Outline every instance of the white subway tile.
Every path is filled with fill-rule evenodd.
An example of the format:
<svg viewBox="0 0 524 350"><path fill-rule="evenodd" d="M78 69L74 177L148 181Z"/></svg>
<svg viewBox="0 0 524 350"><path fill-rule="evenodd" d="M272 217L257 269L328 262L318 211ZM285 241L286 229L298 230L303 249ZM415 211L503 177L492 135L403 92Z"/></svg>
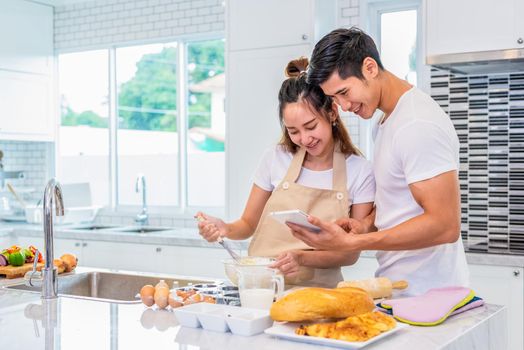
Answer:
<svg viewBox="0 0 524 350"><path fill-rule="evenodd" d="M165 13L165 6L155 6L154 9L154 13L156 13L160 14Z"/></svg>
<svg viewBox="0 0 524 350"><path fill-rule="evenodd" d="M171 20L172 18L172 14L168 12L160 14L160 19L165 21L166 20Z"/></svg>
<svg viewBox="0 0 524 350"><path fill-rule="evenodd" d="M211 30L211 24L208 23L198 24L198 32L202 33L206 32L210 32Z"/></svg>
<svg viewBox="0 0 524 350"><path fill-rule="evenodd" d="M357 16L359 13L359 8L345 8L347 9L343 9L342 12L343 17L348 17Z"/></svg>
<svg viewBox="0 0 524 350"><path fill-rule="evenodd" d="M196 16L191 18L191 24L194 25L199 24L203 24L204 22L204 18L199 16Z"/></svg>
<svg viewBox="0 0 524 350"><path fill-rule="evenodd" d="M196 8L205 6L205 1L201 0L195 0L191 1L191 6L192 8Z"/></svg>
<svg viewBox="0 0 524 350"><path fill-rule="evenodd" d="M178 4L170 4L166 5L166 12L173 12L178 10Z"/></svg>

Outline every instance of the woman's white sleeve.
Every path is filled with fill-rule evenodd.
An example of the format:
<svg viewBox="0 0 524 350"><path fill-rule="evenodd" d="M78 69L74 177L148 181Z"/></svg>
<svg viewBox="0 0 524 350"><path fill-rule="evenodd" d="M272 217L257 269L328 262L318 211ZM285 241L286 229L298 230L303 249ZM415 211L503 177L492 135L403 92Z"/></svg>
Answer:
<svg viewBox="0 0 524 350"><path fill-rule="evenodd" d="M362 159L362 169L359 174L354 186L352 205L353 204L374 202L375 198L375 191L376 189L375 180L371 163L364 159Z"/></svg>
<svg viewBox="0 0 524 350"><path fill-rule="evenodd" d="M266 151L262 157L256 170L253 177L253 183L264 190L269 191L273 191L273 186L271 182L271 173L272 163L274 158L275 148L271 148Z"/></svg>

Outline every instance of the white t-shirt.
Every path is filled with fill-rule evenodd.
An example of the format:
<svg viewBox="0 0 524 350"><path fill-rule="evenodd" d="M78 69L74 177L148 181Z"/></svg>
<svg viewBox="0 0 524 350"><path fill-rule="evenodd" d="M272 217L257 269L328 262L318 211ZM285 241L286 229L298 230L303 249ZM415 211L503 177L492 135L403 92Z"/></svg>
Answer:
<svg viewBox="0 0 524 350"><path fill-rule="evenodd" d="M394 110L386 121L379 126L376 134L373 166L377 187L375 201L377 210L375 224L379 230L391 228L423 213L423 208L417 204L407 185L431 178L448 171L459 169L459 141L450 119L434 100L417 88L412 88L401 96ZM379 266L375 276L384 276L394 280L408 280L411 286L406 294L419 295L431 288L455 285L468 286L468 270L462 241L459 237L458 242L421 249L405 251L380 251L376 254Z"/></svg>
<svg viewBox="0 0 524 350"><path fill-rule="evenodd" d="M375 197L375 183L371 164L365 158L351 154L346 160L346 168L349 205L355 204L373 202ZM293 158L293 154L284 150L281 144L268 149L263 156L254 177L254 183L261 188L267 191L273 191L276 186L280 183L286 174ZM333 189L333 170L314 171L303 167L296 183L308 187L322 189Z"/></svg>

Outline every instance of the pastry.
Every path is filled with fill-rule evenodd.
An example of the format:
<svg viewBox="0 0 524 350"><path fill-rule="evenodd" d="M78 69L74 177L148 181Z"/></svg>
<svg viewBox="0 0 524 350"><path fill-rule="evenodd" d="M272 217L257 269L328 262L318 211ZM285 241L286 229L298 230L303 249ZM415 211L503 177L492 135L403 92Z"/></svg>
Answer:
<svg viewBox="0 0 524 350"><path fill-rule="evenodd" d="M274 303L270 310L270 314L273 320L278 321L305 321L332 318L344 318L372 311L375 306L370 296L363 290L356 288L349 287L347 288L326 289L324 288L307 288L301 289L291 292Z"/></svg>

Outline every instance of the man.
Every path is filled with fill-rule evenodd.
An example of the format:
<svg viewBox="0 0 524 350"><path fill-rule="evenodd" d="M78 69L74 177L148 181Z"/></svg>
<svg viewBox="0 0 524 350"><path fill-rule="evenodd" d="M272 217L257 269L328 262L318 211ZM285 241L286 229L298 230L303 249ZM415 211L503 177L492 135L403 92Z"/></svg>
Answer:
<svg viewBox="0 0 524 350"><path fill-rule="evenodd" d="M311 223L320 227L322 231L317 234L297 225L289 224L295 236L314 248L330 250L376 250L379 267L375 275L388 277L392 280L406 279L410 282L409 295L419 295L431 288L455 285L468 286L468 272L463 245L460 236L460 194L458 181L459 155L459 141L450 119L431 97L384 69L374 42L368 35L356 28L334 30L318 42L314 49L308 71L308 83L319 85L344 111L350 111L365 119L370 119L378 108L384 113L376 134L373 166L376 179L376 212L361 221L347 218L339 220L335 223L324 222L314 217L308 218Z"/></svg>

